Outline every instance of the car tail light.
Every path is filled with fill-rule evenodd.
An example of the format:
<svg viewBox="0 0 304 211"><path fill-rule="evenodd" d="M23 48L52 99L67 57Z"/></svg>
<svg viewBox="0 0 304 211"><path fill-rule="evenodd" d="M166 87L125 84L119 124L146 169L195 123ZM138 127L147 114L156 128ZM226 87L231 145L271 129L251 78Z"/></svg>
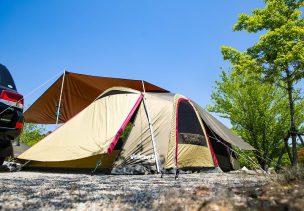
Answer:
<svg viewBox="0 0 304 211"><path fill-rule="evenodd" d="M2 90L0 97L0 100L6 104L10 106L14 106L23 109L24 105L24 100L22 95L18 93L11 91L6 90Z"/></svg>
<svg viewBox="0 0 304 211"><path fill-rule="evenodd" d="M15 128L19 129L23 127L23 122L17 122Z"/></svg>

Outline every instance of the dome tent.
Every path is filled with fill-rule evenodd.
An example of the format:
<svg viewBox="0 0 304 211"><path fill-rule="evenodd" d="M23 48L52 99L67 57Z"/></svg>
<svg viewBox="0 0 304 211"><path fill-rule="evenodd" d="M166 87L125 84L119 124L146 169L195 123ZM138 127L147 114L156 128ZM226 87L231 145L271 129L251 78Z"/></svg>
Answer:
<svg viewBox="0 0 304 211"><path fill-rule="evenodd" d="M22 154L17 158L32 161L28 164L34 167L63 168L94 168L98 160L102 158L101 169L114 172L135 173L131 170L140 168L149 173L177 168L194 170L220 167L224 170L231 170L238 167L235 164L235 157L229 148L233 145L245 150L255 149L235 135L227 128L198 105L180 94L151 92L143 93L134 89L122 87L112 87L104 92L93 102L78 114L69 120L59 128ZM125 141L121 137L127 125L131 129Z"/></svg>

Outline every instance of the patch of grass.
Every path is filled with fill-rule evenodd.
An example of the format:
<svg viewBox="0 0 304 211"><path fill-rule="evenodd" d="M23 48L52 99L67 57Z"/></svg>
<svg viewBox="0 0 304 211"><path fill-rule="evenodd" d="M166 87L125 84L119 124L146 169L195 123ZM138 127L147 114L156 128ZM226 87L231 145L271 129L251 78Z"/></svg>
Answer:
<svg viewBox="0 0 304 211"><path fill-rule="evenodd" d="M304 167L302 166L298 166L300 167L296 167L283 170L278 174L277 178L279 183L280 182L282 184L286 184L295 181L302 181L304 178Z"/></svg>

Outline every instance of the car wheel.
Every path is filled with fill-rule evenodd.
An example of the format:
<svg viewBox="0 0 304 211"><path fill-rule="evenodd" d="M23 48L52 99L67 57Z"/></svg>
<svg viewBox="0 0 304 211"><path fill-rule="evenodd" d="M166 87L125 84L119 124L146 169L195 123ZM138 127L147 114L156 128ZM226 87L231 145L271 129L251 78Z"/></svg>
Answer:
<svg viewBox="0 0 304 211"><path fill-rule="evenodd" d="M0 165L2 165L5 160L5 157L0 157Z"/></svg>

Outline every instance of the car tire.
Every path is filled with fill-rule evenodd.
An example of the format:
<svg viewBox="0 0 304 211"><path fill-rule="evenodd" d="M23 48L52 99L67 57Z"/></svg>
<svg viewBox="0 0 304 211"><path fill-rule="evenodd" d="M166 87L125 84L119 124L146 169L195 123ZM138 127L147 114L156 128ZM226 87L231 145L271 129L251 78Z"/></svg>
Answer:
<svg viewBox="0 0 304 211"><path fill-rule="evenodd" d="M2 165L5 160L5 157L0 157L0 165Z"/></svg>
<svg viewBox="0 0 304 211"><path fill-rule="evenodd" d="M13 156L13 147L10 139L6 137L1 137L0 142L0 165L2 165L5 160L6 157Z"/></svg>

